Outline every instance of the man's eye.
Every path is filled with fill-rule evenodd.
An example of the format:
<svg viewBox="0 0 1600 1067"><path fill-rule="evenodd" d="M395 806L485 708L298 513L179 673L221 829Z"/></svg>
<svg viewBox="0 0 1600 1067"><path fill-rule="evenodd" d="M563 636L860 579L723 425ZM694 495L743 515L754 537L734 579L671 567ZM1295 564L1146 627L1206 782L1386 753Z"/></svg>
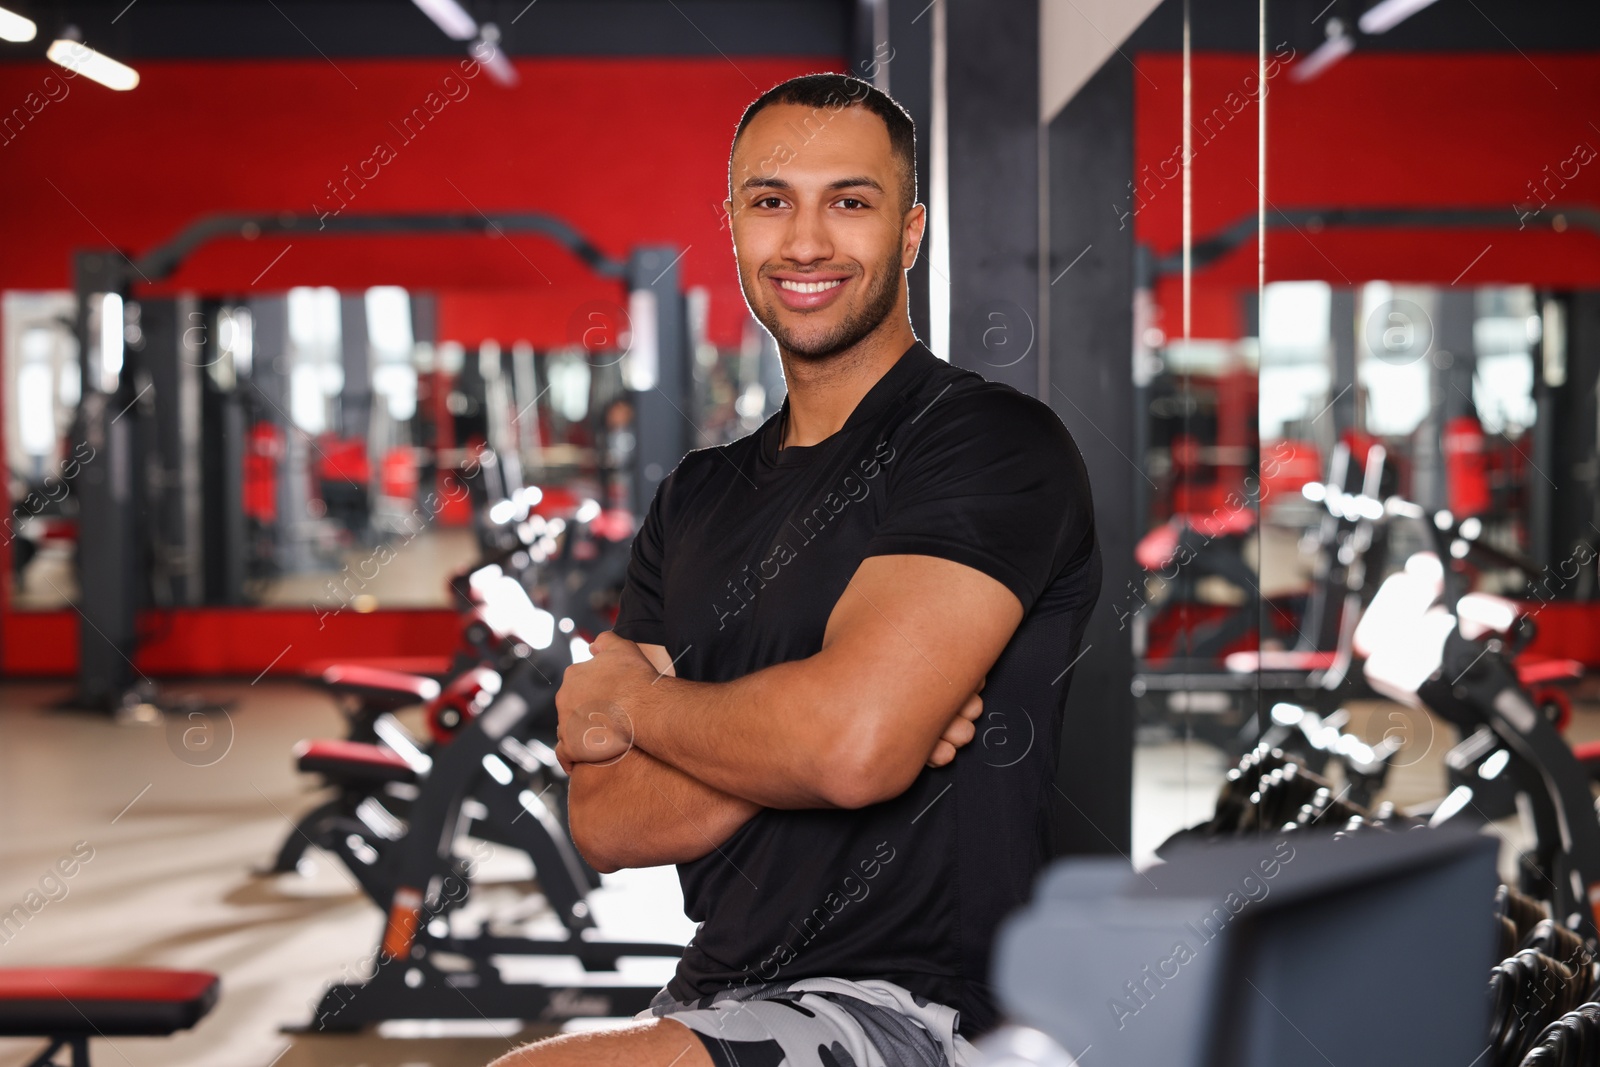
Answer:
<svg viewBox="0 0 1600 1067"><path fill-rule="evenodd" d="M779 197L767 197L761 199L756 202L755 206L761 208L781 207L783 202Z"/></svg>
<svg viewBox="0 0 1600 1067"><path fill-rule="evenodd" d="M840 206L854 210L858 208L864 208L869 206L864 202L854 198L845 198L838 202Z"/></svg>

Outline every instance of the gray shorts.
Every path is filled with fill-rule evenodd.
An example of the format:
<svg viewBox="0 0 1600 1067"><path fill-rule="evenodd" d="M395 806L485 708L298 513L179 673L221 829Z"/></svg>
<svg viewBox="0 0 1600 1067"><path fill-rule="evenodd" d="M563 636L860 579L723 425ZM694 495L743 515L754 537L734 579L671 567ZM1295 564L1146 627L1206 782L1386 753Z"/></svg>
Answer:
<svg viewBox="0 0 1600 1067"><path fill-rule="evenodd" d="M959 1017L956 1009L921 999L899 985L881 980L852 981L830 978L810 978L726 991L690 1004L678 1003L663 990L639 1018L668 1017L695 1031L716 1067L963 1067L975 1061L974 1049L956 1030Z"/></svg>

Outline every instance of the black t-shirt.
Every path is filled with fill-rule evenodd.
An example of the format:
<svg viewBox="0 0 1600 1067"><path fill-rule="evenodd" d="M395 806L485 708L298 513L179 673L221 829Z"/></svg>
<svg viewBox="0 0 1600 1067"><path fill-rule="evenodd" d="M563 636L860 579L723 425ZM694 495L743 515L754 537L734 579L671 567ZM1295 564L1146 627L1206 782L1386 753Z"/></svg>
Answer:
<svg viewBox="0 0 1600 1067"><path fill-rule="evenodd" d="M664 645L680 678L722 682L820 651L828 617L864 557L911 553L950 559L995 577L1020 599L1025 617L987 678L976 738L946 768L924 770L900 797L860 809L763 810L707 857L678 867L688 916L701 923L668 989L686 1003L728 987L819 976L886 979L960 1011L962 1033L977 1034L996 1022L987 983L994 930L1004 914L1024 902L1046 856L1048 811L1070 670L1101 582L1088 481L1080 455L1059 418L1044 403L945 363L916 343L870 389L840 431L814 446L779 448L783 411L743 440L690 453L660 486L635 542L615 631L629 640Z"/></svg>

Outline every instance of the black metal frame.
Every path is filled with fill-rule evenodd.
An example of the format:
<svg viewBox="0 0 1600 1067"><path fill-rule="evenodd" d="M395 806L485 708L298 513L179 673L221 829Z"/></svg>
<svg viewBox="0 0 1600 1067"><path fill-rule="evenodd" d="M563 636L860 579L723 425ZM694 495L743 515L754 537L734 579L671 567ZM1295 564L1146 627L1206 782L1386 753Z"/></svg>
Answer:
<svg viewBox="0 0 1600 1067"><path fill-rule="evenodd" d="M384 854L362 884L381 901L387 896L391 923L381 940L375 971L367 982L334 984L326 991L307 1029L342 1031L396 1018L515 1018L534 1021L637 1013L647 1007L659 988L611 983L562 987L503 982L492 958L511 955L550 955L577 958L587 971L614 970L621 956L680 956L682 945L591 940L595 923L585 898L591 883L557 811L530 789L523 774L502 783L485 770L486 759L503 755L507 739L517 739L554 720L555 683L569 660L560 641L511 672L499 697L439 752L410 809L408 833ZM455 841L469 827L487 839L512 843L532 858L543 894L567 931L566 938L538 939L497 936L481 930L474 936L457 936L451 928L451 913L464 903L470 890L454 855ZM484 815L474 819L464 809L469 798L483 805Z"/></svg>
<svg viewBox="0 0 1600 1067"><path fill-rule="evenodd" d="M263 235L328 236L371 236L404 234L541 235L564 247L596 274L654 294L658 385L636 395L637 430L635 508L642 512L659 482L694 443L684 413L688 407L689 359L686 309L677 271L678 254L668 246L641 246L625 259L611 258L561 218L538 213L441 213L310 216L285 213L268 214L219 213L200 217L162 244L134 259L116 249L79 253L73 262L77 304L76 331L81 353L90 352L88 300L97 292L128 296L136 284L168 279L198 249L218 239L256 239ZM76 435L95 449L96 461L85 465L80 500L80 613L89 624L79 628L79 690L70 705L111 712L132 703L157 702L152 686L142 677L135 683L136 616L142 597L145 554L138 551L140 504L130 422L120 416L139 399L132 385L132 366L126 366L113 395L100 391L85 357L82 401Z"/></svg>

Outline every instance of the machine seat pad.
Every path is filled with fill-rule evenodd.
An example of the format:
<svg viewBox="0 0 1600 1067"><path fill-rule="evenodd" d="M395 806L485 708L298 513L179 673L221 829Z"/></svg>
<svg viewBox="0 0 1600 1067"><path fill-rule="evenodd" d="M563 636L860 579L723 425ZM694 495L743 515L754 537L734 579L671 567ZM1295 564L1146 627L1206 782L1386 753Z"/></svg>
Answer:
<svg viewBox="0 0 1600 1067"><path fill-rule="evenodd" d="M1525 654L1517 659L1514 665L1519 682L1526 686L1543 684L1580 678L1583 674L1583 664L1575 660L1543 657Z"/></svg>
<svg viewBox="0 0 1600 1067"><path fill-rule="evenodd" d="M162 1036L194 1026L217 1003L219 979L214 973L148 968L47 967L43 968L0 968L0 1035L49 1037L75 1035L104 1036Z"/></svg>
<svg viewBox="0 0 1600 1067"><path fill-rule="evenodd" d="M1301 672L1326 671L1334 664L1337 654L1333 651L1267 650L1266 652L1242 651L1229 654L1225 659L1225 666L1229 672L1237 674L1254 673L1261 670L1270 671Z"/></svg>
<svg viewBox="0 0 1600 1067"><path fill-rule="evenodd" d="M441 691L440 683L433 678L362 665L337 665L326 668L320 676L323 685L335 694L353 696L369 706L386 711L393 711L412 705L425 703L438 697Z"/></svg>
<svg viewBox="0 0 1600 1067"><path fill-rule="evenodd" d="M317 739L298 742L294 749L298 769L303 772L320 774L340 782L416 782L416 771L399 755L381 745L332 739Z"/></svg>

